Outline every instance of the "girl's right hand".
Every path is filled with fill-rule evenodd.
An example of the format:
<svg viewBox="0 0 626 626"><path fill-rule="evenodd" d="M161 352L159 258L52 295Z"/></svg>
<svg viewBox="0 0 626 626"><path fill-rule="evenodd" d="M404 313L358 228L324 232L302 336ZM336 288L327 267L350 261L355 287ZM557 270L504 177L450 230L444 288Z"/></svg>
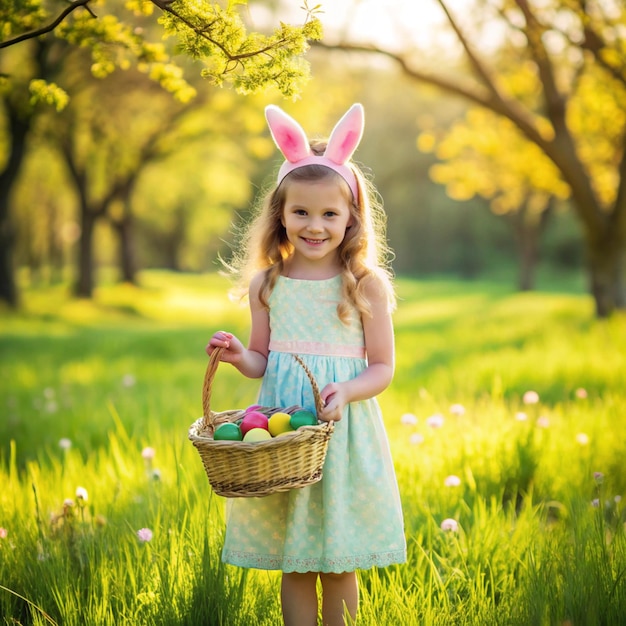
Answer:
<svg viewBox="0 0 626 626"><path fill-rule="evenodd" d="M224 348L219 361L221 361L234 364L240 361L244 352L245 348L239 339L232 334L225 331L217 331L211 338L208 345L206 347L206 351L209 355L218 347Z"/></svg>

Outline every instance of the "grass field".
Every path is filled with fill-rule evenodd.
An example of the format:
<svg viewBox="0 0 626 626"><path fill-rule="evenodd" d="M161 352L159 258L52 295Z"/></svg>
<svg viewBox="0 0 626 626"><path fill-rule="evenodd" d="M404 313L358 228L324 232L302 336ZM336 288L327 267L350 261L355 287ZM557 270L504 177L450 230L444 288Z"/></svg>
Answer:
<svg viewBox="0 0 626 626"><path fill-rule="evenodd" d="M403 500L409 557L405 565L361 572L360 624L383 626L445 625L608 626L626 624L626 469L626 318L594 321L592 303L585 295L551 292L519 294L494 283L422 282L399 280L400 305L396 314L397 373L392 387L380 395ZM223 499L212 495L197 453L186 437L189 425L200 415L205 343L213 331L224 326L246 336L247 310L226 299L227 282L217 276L179 276L154 272L142 275L142 288L115 285L100 287L93 302L70 300L64 287L29 289L24 295L24 311L0 315L0 624L273 626L281 623L277 573L233 568L219 562L224 525ZM253 403L258 386L225 366L217 372L212 407L218 411Z"/></svg>

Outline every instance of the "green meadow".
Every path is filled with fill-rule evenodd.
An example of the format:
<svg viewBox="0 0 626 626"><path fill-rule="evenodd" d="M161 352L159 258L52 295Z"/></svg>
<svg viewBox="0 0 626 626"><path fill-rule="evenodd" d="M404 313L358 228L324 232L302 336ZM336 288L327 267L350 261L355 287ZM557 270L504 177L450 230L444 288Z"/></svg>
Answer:
<svg viewBox="0 0 626 626"><path fill-rule="evenodd" d="M358 623L364 626L430 625L609 626L626 624L626 355L626 318L622 315L603 322L594 319L591 298L574 292L515 293L507 284L398 280L399 306L396 315L397 372L393 385L380 396L403 500L408 551L407 564L360 572L361 605ZM66 286L25 288L21 313L0 313L0 623L10 625L274 626L280 624L279 573L225 567L220 560L226 501L212 494L196 450L187 439L187 428L200 416L206 342L214 330L224 327L247 337L247 309L227 299L227 282L218 275L175 275L150 271L141 276L142 287L102 285L91 302L69 299ZM240 408L254 402L258 384L221 365L213 386L212 409Z"/></svg>

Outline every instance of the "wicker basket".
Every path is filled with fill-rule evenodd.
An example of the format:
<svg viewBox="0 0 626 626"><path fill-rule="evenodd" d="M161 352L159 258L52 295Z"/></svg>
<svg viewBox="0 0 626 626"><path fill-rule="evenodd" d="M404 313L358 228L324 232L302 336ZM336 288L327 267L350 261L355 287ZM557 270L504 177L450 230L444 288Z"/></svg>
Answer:
<svg viewBox="0 0 626 626"><path fill-rule="evenodd" d="M219 363L222 349L218 348L211 353L205 376L203 390L203 416L194 422L189 429L189 438L200 454L208 479L216 494L228 497L257 497L307 486L320 480L330 437L334 427L332 422L311 426L304 426L293 432L266 441L251 443L233 441L213 440L213 434L217 426L226 422L234 422L245 415L243 410L231 410L217 413L210 410L210 403L213 380ZM318 414L322 405L318 386L310 371L298 355L293 356L304 369L312 385ZM257 410L269 415L278 411L291 412L301 407L277 408L262 407Z"/></svg>

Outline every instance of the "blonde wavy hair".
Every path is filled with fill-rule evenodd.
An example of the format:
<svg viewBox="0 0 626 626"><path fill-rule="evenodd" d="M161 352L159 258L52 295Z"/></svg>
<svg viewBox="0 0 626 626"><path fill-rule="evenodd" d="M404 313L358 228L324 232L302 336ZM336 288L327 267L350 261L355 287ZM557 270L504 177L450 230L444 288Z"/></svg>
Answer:
<svg viewBox="0 0 626 626"><path fill-rule="evenodd" d="M340 184L351 208L352 224L346 231L345 238L337 250L341 264L342 289L343 297L337 308L339 318L346 323L352 306L363 316L371 316L370 304L365 296L364 279L376 275L387 297L389 312L395 308L396 301L390 266L392 254L386 243L386 218L379 195L372 184L353 162L348 162L355 175L358 188L358 202L354 202L348 185L339 174L322 165L307 165L290 172L278 187L274 187L261 200L251 221L239 231L232 259L226 267L236 280L235 293L242 297L246 297L251 279L259 272L265 273L260 292L260 301L268 308L269 297L278 278L284 271L286 262L293 253L293 245L288 241L285 229L281 221L287 190L292 182L315 182L323 180L332 180ZM326 147L325 143L310 143L314 154L322 155Z"/></svg>

